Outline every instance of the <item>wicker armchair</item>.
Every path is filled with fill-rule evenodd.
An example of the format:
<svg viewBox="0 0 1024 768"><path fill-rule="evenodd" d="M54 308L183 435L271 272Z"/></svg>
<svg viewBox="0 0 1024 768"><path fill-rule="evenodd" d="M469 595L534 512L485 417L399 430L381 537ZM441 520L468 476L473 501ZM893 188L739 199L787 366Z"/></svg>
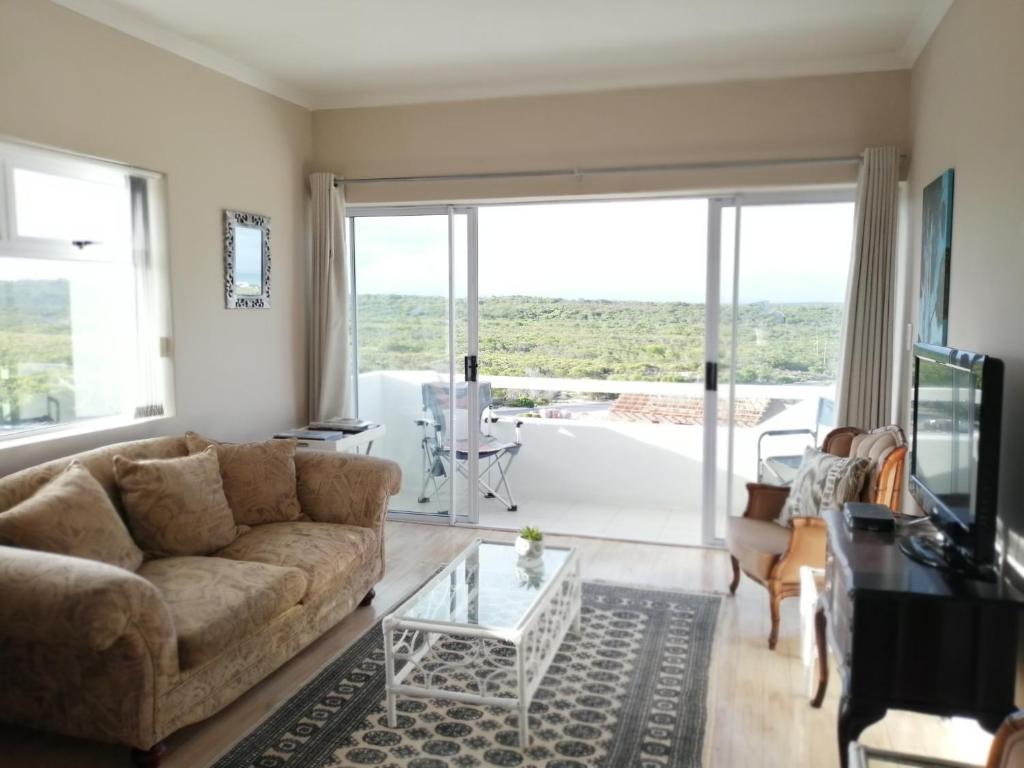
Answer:
<svg viewBox="0 0 1024 768"><path fill-rule="evenodd" d="M789 493L789 487L748 483L748 505L742 515L728 519L726 544L734 573L729 593L734 594L739 584L741 571L769 590L771 625L769 648L774 649L778 639L781 600L800 595L800 566L825 567L826 531L823 519L815 517L794 517L790 528L773 523L778 516ZM904 433L899 427L889 425L869 432L849 427L842 427L831 431L823 441L822 450L838 456L858 456L872 459L873 466L861 500L884 504L895 510L899 510L907 448Z"/></svg>

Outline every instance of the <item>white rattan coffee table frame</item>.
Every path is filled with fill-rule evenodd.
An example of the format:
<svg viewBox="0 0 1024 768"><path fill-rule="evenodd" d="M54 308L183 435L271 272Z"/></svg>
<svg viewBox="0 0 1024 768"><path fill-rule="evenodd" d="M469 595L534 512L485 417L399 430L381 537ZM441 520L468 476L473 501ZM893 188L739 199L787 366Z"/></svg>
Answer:
<svg viewBox="0 0 1024 768"><path fill-rule="evenodd" d="M382 620L386 674L386 707L389 727L397 727L397 695L424 697L517 709L519 718L519 741L521 748L529 745L528 708L550 664L570 628L576 633L580 632L582 589L579 554L575 548L562 547L568 554L554 575L514 626L497 628L399 616L403 609L431 590L437 583L446 578L482 544L512 546L507 542L476 539L450 563ZM514 664L507 667L474 667L485 641L506 641L515 648ZM476 656L463 661L445 660L435 653L435 644L444 635L475 643ZM432 685L436 676L449 672L468 673L475 681L476 690L452 690ZM514 677L506 685L506 695L497 696L499 681L504 677ZM417 669L424 684L414 684L409 678ZM514 689L515 696L507 695L508 687Z"/></svg>

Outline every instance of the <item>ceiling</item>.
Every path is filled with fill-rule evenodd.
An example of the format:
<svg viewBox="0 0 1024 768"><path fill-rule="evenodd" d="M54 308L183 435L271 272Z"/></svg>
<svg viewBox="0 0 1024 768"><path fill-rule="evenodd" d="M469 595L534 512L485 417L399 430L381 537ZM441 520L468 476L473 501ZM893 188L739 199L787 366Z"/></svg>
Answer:
<svg viewBox="0 0 1024 768"><path fill-rule="evenodd" d="M58 4L309 108L363 106L640 87L684 83L910 68L953 0L171 0L53 0Z"/></svg>

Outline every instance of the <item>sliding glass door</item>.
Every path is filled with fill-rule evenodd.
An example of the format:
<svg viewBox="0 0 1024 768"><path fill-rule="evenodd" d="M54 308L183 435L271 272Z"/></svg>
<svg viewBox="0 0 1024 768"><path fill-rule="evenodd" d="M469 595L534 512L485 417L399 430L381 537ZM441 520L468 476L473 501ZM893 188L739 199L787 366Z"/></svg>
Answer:
<svg viewBox="0 0 1024 768"><path fill-rule="evenodd" d="M480 209L479 284L480 374L492 391L494 414L501 419L490 428L502 445L519 439L509 467L509 481L518 509L511 513L502 498L482 498L480 520L488 526L511 527L520 521L551 531L660 542L668 536L698 544L701 539L705 294L707 202L704 198L567 202L488 206Z"/></svg>
<svg viewBox="0 0 1024 768"><path fill-rule="evenodd" d="M387 434L374 445L375 454L396 461L403 471L402 491L391 500L391 513L447 521L474 521L467 481L470 447L473 438L467 418L473 395L465 380L465 358L470 354L469 267L470 222L476 218L475 210L444 207L366 211L350 218L350 243L352 256L354 371L358 417L384 425Z"/></svg>
<svg viewBox="0 0 1024 768"><path fill-rule="evenodd" d="M443 520L468 519L468 503L463 473L455 472L457 443L453 438L456 422L463 423L459 409L462 390L462 358L467 352L467 282L468 232L470 212L443 207L365 211L349 219L349 239L352 262L352 328L356 409L359 417L385 426L386 434L374 444L374 454L395 461L401 467L402 485L399 494L391 499L391 513Z"/></svg>
<svg viewBox="0 0 1024 768"><path fill-rule="evenodd" d="M534 524L548 532L687 544L720 543L727 515L741 512L748 481L785 482L786 464L822 435L831 418L852 228L852 203L845 193L827 196L670 199L359 210L351 212L358 406L360 417L384 424L388 434L374 451L401 464L404 485L391 504L393 514L511 529Z"/></svg>
<svg viewBox="0 0 1024 768"><path fill-rule="evenodd" d="M842 322L844 317L853 228L853 191L827 193L749 196L712 200L708 220L720 235L714 281L716 319L709 327L709 358L716 363L717 383L713 393L718 417L713 436L713 458L706 464L705 542L714 543L723 538L727 516L742 512L748 482L789 483L806 447L818 444L832 426Z"/></svg>

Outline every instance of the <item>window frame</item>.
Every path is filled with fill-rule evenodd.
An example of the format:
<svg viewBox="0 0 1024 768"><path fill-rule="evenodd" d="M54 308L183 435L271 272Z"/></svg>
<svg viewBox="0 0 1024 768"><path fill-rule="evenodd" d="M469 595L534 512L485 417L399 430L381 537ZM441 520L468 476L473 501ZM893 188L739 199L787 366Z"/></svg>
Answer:
<svg viewBox="0 0 1024 768"><path fill-rule="evenodd" d="M125 167L120 167L99 160L93 161L0 142L0 166L3 172L3 178L0 184L0 202L3 206L3 225L0 229L0 256L17 256L25 258L44 258L61 260L113 262L109 248L77 248L69 240L21 235L18 230L15 171L22 170L122 188L123 197L128 200L128 178L135 170ZM130 247L130 241L114 243L112 247Z"/></svg>
<svg viewBox="0 0 1024 768"><path fill-rule="evenodd" d="M9 259L45 262L63 262L80 265L93 264L123 265L131 269L138 286L139 272L133 256L130 180L134 176L162 182L166 177L162 174L114 162L59 150L27 145L0 138L0 264ZM129 232L124 240L119 239L108 246L76 247L72 242L54 238L23 236L17 230L17 200L14 176L16 170L25 170L123 188L123 200L129 211L124 220ZM162 372L163 415L154 416L134 416L127 407L119 413L34 425L8 433L0 430L0 452L24 445L131 426L173 417L175 410L172 366ZM146 278L154 281L166 295L159 300L165 312L166 333L170 334L170 288L166 250L166 193L162 185L155 199L150 195L151 225L158 228L156 248L160 251L154 271ZM135 338L142 341L143 326L139 324L138 302L142 299L137 288L132 297L131 313L136 317ZM160 337L161 356L171 366L169 338ZM141 373L143 365L141 357L136 365Z"/></svg>

